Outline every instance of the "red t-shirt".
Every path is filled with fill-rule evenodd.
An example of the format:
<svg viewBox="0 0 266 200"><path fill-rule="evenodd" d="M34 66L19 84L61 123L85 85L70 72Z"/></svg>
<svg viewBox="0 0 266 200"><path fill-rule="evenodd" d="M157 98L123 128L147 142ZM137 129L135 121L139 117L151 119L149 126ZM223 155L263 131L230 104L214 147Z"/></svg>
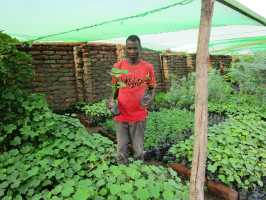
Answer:
<svg viewBox="0 0 266 200"><path fill-rule="evenodd" d="M122 74L118 79L112 76L112 82L114 83L117 81L123 82L125 86L119 89L118 100L118 106L120 113L119 115L114 117L115 120L121 122L129 122L144 121L148 113L146 108L141 106L141 100L143 97L145 92L148 87L155 87L156 84L154 72L153 65L141 59L138 64L132 65L126 60L122 60L113 65L115 66L113 67L124 70L128 70L128 74Z"/></svg>

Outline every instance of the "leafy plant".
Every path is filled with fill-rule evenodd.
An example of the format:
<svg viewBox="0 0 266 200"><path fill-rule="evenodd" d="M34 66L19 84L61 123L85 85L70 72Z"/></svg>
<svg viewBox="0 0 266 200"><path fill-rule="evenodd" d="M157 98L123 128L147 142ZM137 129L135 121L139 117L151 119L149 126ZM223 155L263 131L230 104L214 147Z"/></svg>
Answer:
<svg viewBox="0 0 266 200"><path fill-rule="evenodd" d="M174 109L170 110L166 109L162 109L158 112L150 112L148 117L144 136L145 140L144 145L146 149L151 149L156 147L165 145L174 141L180 141L187 137L191 134L191 129L193 125L193 113L189 112L185 110ZM104 127L110 132L115 133L115 122L110 119L101 124Z"/></svg>
<svg viewBox="0 0 266 200"><path fill-rule="evenodd" d="M168 143L172 143L174 141L180 141L187 137L193 125L193 113L189 112L185 110L173 109L169 110L165 109L163 109L158 112L153 112L149 113L148 122L147 120L147 125L144 136L145 136L145 141L144 145L146 148L150 148L163 145Z"/></svg>
<svg viewBox="0 0 266 200"><path fill-rule="evenodd" d="M180 80L178 80L172 79L170 91L164 96L166 97L161 98L160 105L164 107L173 107L177 106L182 108L193 109L194 105L195 87L195 83L196 75L195 73L191 73L186 77L184 77ZM231 94L233 92L232 88L229 83L225 81L225 79L221 76L217 70L213 69L209 71L208 76L208 100L219 103L217 102L222 102L226 100Z"/></svg>
<svg viewBox="0 0 266 200"><path fill-rule="evenodd" d="M189 73L187 77L183 77L181 80L177 81L174 79L172 79L171 83L171 87L169 92L167 94L167 99L171 106L178 106L186 108L190 108L194 103L195 87L195 73Z"/></svg>
<svg viewBox="0 0 266 200"><path fill-rule="evenodd" d="M126 86L127 85L120 80L120 76L123 75L128 74L128 70L124 70L113 67L111 71L112 79L112 86L111 84L112 90L112 101L113 105L111 107L110 112L111 112L113 116L119 115L120 113L118 106L118 102L119 88L122 88Z"/></svg>
<svg viewBox="0 0 266 200"><path fill-rule="evenodd" d="M216 102L210 101L208 104L208 110L211 112L219 113L223 114L227 116L232 115L246 115L251 113L256 114L260 117L262 118L266 118L266 107L257 96L253 95L235 94L229 97L224 101L220 102Z"/></svg>
<svg viewBox="0 0 266 200"><path fill-rule="evenodd" d="M100 166L90 174L90 178L94 180L94 185L95 187L92 199L98 198L99 199L124 199L133 200L138 199L142 200L149 199L178 199L182 200L188 199L188 186L182 184L180 178L178 178L175 172L170 169L167 169L159 166L145 165L143 163L137 162L132 163L127 166L123 165L116 166L112 166L102 165Z"/></svg>
<svg viewBox="0 0 266 200"><path fill-rule="evenodd" d="M101 123L101 126L105 128L108 132L115 133L116 129L115 128L115 123L113 119L107 119L105 122Z"/></svg>
<svg viewBox="0 0 266 200"><path fill-rule="evenodd" d="M219 71L215 70L211 70L208 74L208 100L214 102L218 103L226 101L231 95L233 92L233 90L230 84L230 83L225 81L224 77L219 74Z"/></svg>
<svg viewBox="0 0 266 200"><path fill-rule="evenodd" d="M0 199L64 199L73 193L73 183L85 183L85 179L89 177L89 172L93 170L102 163L109 164L114 161L115 149L113 143L109 140L97 134L88 134L86 130L77 119L67 117L63 116L55 115L55 123L48 133L51 136L44 139L42 143L37 146L29 142L24 144L18 148L14 148L8 151L4 152L0 155ZM86 189L86 184L82 186Z"/></svg>
<svg viewBox="0 0 266 200"><path fill-rule="evenodd" d="M234 186L238 189L249 189L254 188L258 185L263 186L262 178L266 176L265 166L266 167L266 122L262 120L253 114L245 116L239 116L230 119L223 123L209 128L208 139L208 146L207 173L211 180L212 179L216 178L227 185ZM193 137L192 137L184 142L174 145L169 151L176 156L178 162L187 162L191 166L192 158L192 151Z"/></svg>
<svg viewBox="0 0 266 200"><path fill-rule="evenodd" d="M97 124L104 121L108 118L111 117L111 113L109 109L107 108L106 104L106 100L102 100L102 101L95 103L91 104L87 104L79 109L82 111L91 119L94 124Z"/></svg>
<svg viewBox="0 0 266 200"><path fill-rule="evenodd" d="M228 79L234 84L239 85L240 93L245 94L258 95L264 103L266 100L266 72L265 53L259 53L253 56L245 56L239 57L239 58L232 66L229 70L228 75Z"/></svg>
<svg viewBox="0 0 266 200"><path fill-rule="evenodd" d="M168 99L167 93L163 92L160 92L156 93L156 94L154 98L153 104L151 105L151 109L155 111L159 111L161 107L162 108L169 108L172 106L169 103L167 97Z"/></svg>
<svg viewBox="0 0 266 200"><path fill-rule="evenodd" d="M31 60L30 56L23 52L17 50L15 44L19 44L17 40L12 38L5 34L0 33L0 103L0 119L1 117L0 126L0 152L8 149L12 145L19 145L22 141L26 139L26 134L24 134L24 138L21 138L21 135L16 133L23 133L20 129L24 130L26 133L25 129L30 121L29 115L26 104L31 101L32 97L29 97L28 88L32 79L32 75Z"/></svg>

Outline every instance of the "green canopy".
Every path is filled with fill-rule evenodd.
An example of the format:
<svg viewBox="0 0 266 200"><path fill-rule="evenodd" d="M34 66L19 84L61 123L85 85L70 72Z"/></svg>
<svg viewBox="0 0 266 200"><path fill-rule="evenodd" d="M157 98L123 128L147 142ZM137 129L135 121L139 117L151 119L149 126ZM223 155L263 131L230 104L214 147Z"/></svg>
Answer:
<svg viewBox="0 0 266 200"><path fill-rule="evenodd" d="M201 0L117 0L113 1L109 0L47 0L43 1L29 0L9 0L0 2L0 30L23 41L46 42L79 42L105 40L117 38L125 37L131 34L136 34L143 36L150 34L157 34L197 29L199 25L200 17ZM215 3L212 24L213 28L237 26L252 26L256 27L260 26L265 27L266 20L234 0L216 0ZM176 38L176 40L183 40L183 38ZM161 48L166 46L162 44Z"/></svg>
<svg viewBox="0 0 266 200"><path fill-rule="evenodd" d="M170 32L187 29L197 28L199 24L201 0L195 0L118 0L114 1L106 0L47 0L43 1L29 0L9 0L7 1L1 1L0 5L1 9L0 16L1 25L0 29L11 35L23 40L52 41L72 41L91 41L121 37L131 34L144 34ZM215 2L213 21L212 26L245 25L260 25L266 21L249 10L232 0L228 1L220 0Z"/></svg>
<svg viewBox="0 0 266 200"><path fill-rule="evenodd" d="M215 41L211 43L210 43L209 47L212 54L232 54L251 53L255 53L263 51L266 51L266 36L260 36L256 37L244 38L225 40Z"/></svg>

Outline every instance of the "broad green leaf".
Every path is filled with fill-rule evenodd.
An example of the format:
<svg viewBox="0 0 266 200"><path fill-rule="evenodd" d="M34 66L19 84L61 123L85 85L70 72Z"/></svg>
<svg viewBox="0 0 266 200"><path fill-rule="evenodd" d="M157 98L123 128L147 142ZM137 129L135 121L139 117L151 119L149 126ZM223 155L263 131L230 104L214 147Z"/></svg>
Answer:
<svg viewBox="0 0 266 200"><path fill-rule="evenodd" d="M30 176L34 176L37 175L39 171L39 167L36 166L32 168L28 171L28 175Z"/></svg>
<svg viewBox="0 0 266 200"><path fill-rule="evenodd" d="M118 194L121 190L121 189L120 185L115 184L111 184L109 187L110 191L110 193L114 195Z"/></svg>
<svg viewBox="0 0 266 200"><path fill-rule="evenodd" d="M85 188L78 188L76 192L73 196L73 200L86 200L90 197L89 190Z"/></svg>
<svg viewBox="0 0 266 200"><path fill-rule="evenodd" d="M74 190L73 186L68 184L64 184L62 189L61 192L62 196L65 197L69 197L74 191Z"/></svg>

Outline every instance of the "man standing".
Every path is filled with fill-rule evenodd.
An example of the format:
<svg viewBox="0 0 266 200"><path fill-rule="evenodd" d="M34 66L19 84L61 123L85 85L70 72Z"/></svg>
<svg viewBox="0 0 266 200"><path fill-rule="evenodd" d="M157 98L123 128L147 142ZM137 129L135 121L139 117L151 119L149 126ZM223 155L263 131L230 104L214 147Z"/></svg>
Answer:
<svg viewBox="0 0 266 200"><path fill-rule="evenodd" d="M147 108L153 99L155 94L155 86L156 84L153 65L141 59L141 43L139 37L135 35L130 35L126 41L126 59L120 61L114 64L115 68L128 71L126 74L122 74L118 77L112 77L112 84L119 82L123 84L123 86L117 89L115 93L118 98L118 106L119 114L113 117L116 122L117 152L117 163L128 163L128 143L131 142L134 152L134 158L137 159L143 160L144 156L144 132L146 124L146 120L148 113ZM109 103L109 109L114 106L113 98Z"/></svg>

